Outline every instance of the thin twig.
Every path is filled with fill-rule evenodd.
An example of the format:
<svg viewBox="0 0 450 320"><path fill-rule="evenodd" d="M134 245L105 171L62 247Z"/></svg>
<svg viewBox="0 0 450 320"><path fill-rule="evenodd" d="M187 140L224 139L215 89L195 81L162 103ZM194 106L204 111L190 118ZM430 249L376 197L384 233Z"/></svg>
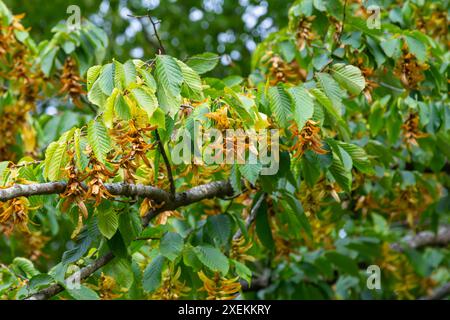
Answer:
<svg viewBox="0 0 450 320"><path fill-rule="evenodd" d="M342 26L339 32L339 33L338 37L337 42L339 46L341 42L341 37L344 31L346 17L347 1L349 0L345 0L343 9L343 13Z"/></svg>
<svg viewBox="0 0 450 320"><path fill-rule="evenodd" d="M155 130L155 133L156 139L158 143L159 149L164 160L168 175L168 177L170 185L170 192L173 198L174 197L175 197L176 190L173 176L170 163L164 148L164 146L161 140L158 130Z"/></svg>
<svg viewBox="0 0 450 320"><path fill-rule="evenodd" d="M245 228L248 229L255 219L256 217L256 215L262 203L265 199L267 195L266 193L263 193L257 201L251 210L251 211L245 222ZM234 240L235 240L239 239L242 235L242 230L240 229L234 234L233 239Z"/></svg>

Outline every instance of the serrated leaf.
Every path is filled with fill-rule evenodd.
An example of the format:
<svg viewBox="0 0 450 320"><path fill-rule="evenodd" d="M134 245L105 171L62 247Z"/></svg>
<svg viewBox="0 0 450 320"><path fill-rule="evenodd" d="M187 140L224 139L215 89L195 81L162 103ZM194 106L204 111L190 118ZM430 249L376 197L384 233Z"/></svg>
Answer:
<svg viewBox="0 0 450 320"><path fill-rule="evenodd" d="M97 79L99 75L102 68L103 67L99 65L95 65L97 66L90 67L87 72L87 88L88 92L90 90Z"/></svg>
<svg viewBox="0 0 450 320"><path fill-rule="evenodd" d="M293 102L293 116L294 120L297 124L298 128L301 130L305 124L307 120L311 119L313 115L314 111L314 103L313 99L307 90L303 87L297 86L298 87L293 87L288 90Z"/></svg>
<svg viewBox="0 0 450 320"><path fill-rule="evenodd" d="M236 194L240 193L242 188L241 175L239 170L238 165L234 164L232 168L229 180L234 192L234 194Z"/></svg>
<svg viewBox="0 0 450 320"><path fill-rule="evenodd" d="M95 208L95 213L98 219L98 227L102 235L109 239L113 237L117 230L119 225L119 218L114 208L110 205L104 204L102 203L101 205Z"/></svg>
<svg viewBox="0 0 450 320"><path fill-rule="evenodd" d="M125 73L123 64L116 60L113 60L114 68L114 78L113 76L114 83L114 87L120 89L118 90L123 90L125 86L124 84L125 82Z"/></svg>
<svg viewBox="0 0 450 320"><path fill-rule="evenodd" d="M110 151L111 147L111 143L109 135L108 135L106 127L99 121L92 120L88 123L87 136L88 142L92 149L97 159L98 160L103 163L105 162L106 154Z"/></svg>
<svg viewBox="0 0 450 320"><path fill-rule="evenodd" d="M184 242L183 243L183 238L177 233L171 232L167 232L163 237L160 242L160 251L162 255L172 261L176 259L180 254L183 248Z"/></svg>
<svg viewBox="0 0 450 320"><path fill-rule="evenodd" d="M269 223L267 202L264 199L257 211L255 222L256 228L256 233L259 239L264 246L269 249L273 250L275 245L273 239L271 227Z"/></svg>
<svg viewBox="0 0 450 320"><path fill-rule="evenodd" d="M114 66L111 62L103 67L99 76L97 80L100 88L103 93L104 94L108 96L112 93L115 84L114 79Z"/></svg>
<svg viewBox="0 0 450 320"><path fill-rule="evenodd" d="M338 83L352 94L356 95L360 93L364 89L366 85L364 77L362 74L360 69L352 65L347 65L339 63L335 64L331 68L331 72L333 77Z"/></svg>
<svg viewBox="0 0 450 320"><path fill-rule="evenodd" d="M368 174L372 174L374 171L373 167L369 159L367 154L364 149L356 145L339 141L338 143L340 147L342 147L350 156L352 158L353 164L357 169L364 173Z"/></svg>
<svg viewBox="0 0 450 320"><path fill-rule="evenodd" d="M231 222L229 216L222 214L216 215L208 217L206 225L206 229L209 236L211 238L219 245L225 245L228 241L231 235Z"/></svg>
<svg viewBox="0 0 450 320"><path fill-rule="evenodd" d="M342 162L339 158L338 156L333 156L333 160L332 164L329 169L330 172L338 184L342 187L344 191L349 192L351 191L351 187L352 179L351 171L346 170Z"/></svg>
<svg viewBox="0 0 450 320"><path fill-rule="evenodd" d="M228 274L229 267L229 263L227 258L221 251L216 248L208 246L196 246L194 250L199 260L208 268L213 271L217 271L224 275Z"/></svg>
<svg viewBox="0 0 450 320"><path fill-rule="evenodd" d="M27 278L31 278L41 273L37 270L32 261L22 257L17 257L13 259L12 265L16 268L17 268L26 275Z"/></svg>
<svg viewBox="0 0 450 320"><path fill-rule="evenodd" d="M277 85L279 86L269 88L268 92L269 102L270 108L274 117L277 122L282 128L286 128L288 124L288 120L291 116L292 111L291 110L291 102L289 96L281 85Z"/></svg>
<svg viewBox="0 0 450 320"><path fill-rule="evenodd" d="M154 93L149 90L145 90L141 88L136 88L131 91L133 96L136 101L138 106L144 110L147 114L150 119L158 106L158 101L155 96Z"/></svg>
<svg viewBox="0 0 450 320"><path fill-rule="evenodd" d="M238 261L234 260L233 259L233 263L235 266L237 275L241 278L245 280L248 284L251 284L252 272L246 265Z"/></svg>
<svg viewBox="0 0 450 320"><path fill-rule="evenodd" d="M334 106L332 101L331 100L321 89L313 88L314 89L310 89L310 91L321 105L336 119L342 121L341 115L340 114L340 110L337 110Z"/></svg>
<svg viewBox="0 0 450 320"><path fill-rule="evenodd" d="M243 177L247 180L252 184L254 185L256 182L262 169L262 164L258 163L256 164L252 164L248 163L248 164L239 165L239 170Z"/></svg>
<svg viewBox="0 0 450 320"><path fill-rule="evenodd" d="M100 298L96 292L89 288L83 285L80 285L80 287L71 288L67 285L66 290L74 299L79 300L100 300Z"/></svg>
<svg viewBox="0 0 450 320"><path fill-rule="evenodd" d="M107 98L104 106L103 113L102 117L105 125L107 128L111 128L113 124L115 113L115 109L116 99L119 93L120 93L120 89L114 88L112 94Z"/></svg>
<svg viewBox="0 0 450 320"><path fill-rule="evenodd" d="M200 77L196 72L180 60L176 60L177 63L181 70L183 76L184 84L183 84L186 89L188 97L197 100L201 100L205 97L203 97L202 85Z"/></svg>
<svg viewBox="0 0 450 320"><path fill-rule="evenodd" d="M137 74L135 65L132 60L129 60L123 65L124 69L124 84L123 84L125 88L128 88L131 84L136 83L136 80Z"/></svg>
<svg viewBox="0 0 450 320"><path fill-rule="evenodd" d="M46 151L46 157L44 163L45 167L44 171L44 175L48 180L53 181L59 180L62 174L62 170L65 166L65 160L67 160L67 153L66 155L67 145L68 141L72 138L75 128L68 131L63 134L58 141L51 143L48 147Z"/></svg>
<svg viewBox="0 0 450 320"><path fill-rule="evenodd" d="M99 79L97 79L89 90L87 95L88 99L91 103L100 107L105 103L107 97L102 91L99 83Z"/></svg>
<svg viewBox="0 0 450 320"><path fill-rule="evenodd" d="M344 95L344 91L340 88L338 84L329 74L325 73L317 73L316 75L318 88L326 95L332 103L332 105L339 116L342 114L342 98ZM330 111L328 103L324 104L328 111Z"/></svg>
<svg viewBox="0 0 450 320"><path fill-rule="evenodd" d="M144 290L148 292L152 292L156 290L161 284L162 276L162 271L165 258L161 255L159 255L151 261L144 271L143 278L143 286Z"/></svg>
<svg viewBox="0 0 450 320"><path fill-rule="evenodd" d="M183 75L181 70L178 64L175 59L169 56L165 55L157 55L156 60L156 73L157 83L165 89L169 93L174 96L179 95L181 91L181 87L183 80Z"/></svg>
<svg viewBox="0 0 450 320"><path fill-rule="evenodd" d="M75 246L71 249L68 250L63 253L62 262L62 264L68 264L73 263L79 260L87 251L89 249L92 242L92 239L88 231L88 228L84 228L81 232L77 237L77 242Z"/></svg>
<svg viewBox="0 0 450 320"><path fill-rule="evenodd" d="M123 120L127 120L131 119L131 111L129 106L125 100L122 94L118 94L117 98L115 100L114 106L114 110L118 117Z"/></svg>
<svg viewBox="0 0 450 320"><path fill-rule="evenodd" d="M187 61L187 65L199 74L203 74L212 70L215 68L219 61L219 57L217 54L213 53L206 52L201 54L190 57Z"/></svg>

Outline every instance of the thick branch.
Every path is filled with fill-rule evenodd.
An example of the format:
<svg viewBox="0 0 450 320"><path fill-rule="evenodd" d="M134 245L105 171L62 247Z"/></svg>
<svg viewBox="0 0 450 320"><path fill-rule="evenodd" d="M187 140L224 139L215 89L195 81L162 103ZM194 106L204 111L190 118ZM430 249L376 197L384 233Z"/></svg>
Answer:
<svg viewBox="0 0 450 320"><path fill-rule="evenodd" d="M447 283L441 287L435 290L431 295L420 298L420 300L440 300L445 298L450 295L450 282Z"/></svg>
<svg viewBox="0 0 450 320"><path fill-rule="evenodd" d="M177 193L174 200L166 202L161 208L154 210L150 210L144 217L142 223L144 227L148 226L149 222L160 213L165 211L177 209L179 207L186 206L193 203L198 202L202 200L217 197L222 197L231 196L233 193L233 189L228 181L218 181L194 187L185 192Z"/></svg>
<svg viewBox="0 0 450 320"><path fill-rule="evenodd" d="M409 236L404 238L401 243L393 243L391 246L392 249L402 253L404 250L402 246L405 245L410 248L417 249L428 246L447 246L450 242L450 226L441 226L436 234L430 231L425 231L421 232L414 236Z"/></svg>
<svg viewBox="0 0 450 320"><path fill-rule="evenodd" d="M0 201L5 201L22 196L27 197L37 195L59 194L65 191L67 183L63 182L48 182L50 183L23 184L19 184L8 188L0 189ZM163 190L152 186L148 186L123 183L109 183L104 186L112 195L129 196L137 196L150 198L158 202L167 202L170 198L170 194Z"/></svg>
<svg viewBox="0 0 450 320"><path fill-rule="evenodd" d="M120 192L121 194L132 195L145 196L151 192L153 199L160 197L159 199L165 202L164 206L156 211L151 211L144 217L143 222L144 227L147 226L153 217L162 212L168 210L173 210L179 207L188 205L209 198L230 196L233 192L232 188L228 181L218 181L198 186L181 193L176 194L175 200L171 200L170 195L166 192L157 188L139 185L120 184L112 184L106 185L110 192ZM81 270L80 279L84 280L97 270L111 261L115 257L111 252L96 260L92 263ZM27 298L27 300L43 300L48 299L64 290L64 287L58 284L54 284ZM47 192L46 194L56 193L60 193L64 191L65 187L65 183L58 183L63 185L53 186L53 192ZM70 281L74 279L75 274L67 279ZM51 187L47 185L47 189L42 188L46 190ZM23 189L18 188L22 191L23 195ZM34 193L37 194L43 194L45 193Z"/></svg>
<svg viewBox="0 0 450 320"><path fill-rule="evenodd" d="M89 277L93 273L109 262L114 258L114 254L111 252L108 253L87 266L83 268L79 271L79 278L77 273L73 275L66 279L66 283L72 283L78 279L83 280ZM63 286L59 284L54 284L41 290L37 293L28 297L24 300L44 300L48 299L64 290Z"/></svg>

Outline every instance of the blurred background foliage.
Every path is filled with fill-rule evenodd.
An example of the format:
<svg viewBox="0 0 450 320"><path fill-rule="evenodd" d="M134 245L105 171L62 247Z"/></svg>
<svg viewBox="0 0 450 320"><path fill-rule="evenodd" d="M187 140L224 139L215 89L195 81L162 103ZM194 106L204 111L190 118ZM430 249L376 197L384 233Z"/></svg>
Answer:
<svg viewBox="0 0 450 320"><path fill-rule="evenodd" d="M88 19L106 31L110 39L107 59L115 58L121 60L129 58L144 58L156 54L158 46L149 19L132 17L146 15L148 11L154 19L159 21L159 33L168 54L182 58L206 51L215 52L222 56L222 62L215 72L216 77L236 73L246 75L250 72L250 62L251 54L258 43L280 27L286 25L288 9L293 2L289 0L147 0L80 0L75 3L71 0L55 0L50 2L42 0L25 1L5 0L6 4L14 14L27 13L23 20L23 25L31 27L30 34L37 42L51 37L51 27L70 15L65 12L69 6L75 4L80 7L82 18Z"/></svg>

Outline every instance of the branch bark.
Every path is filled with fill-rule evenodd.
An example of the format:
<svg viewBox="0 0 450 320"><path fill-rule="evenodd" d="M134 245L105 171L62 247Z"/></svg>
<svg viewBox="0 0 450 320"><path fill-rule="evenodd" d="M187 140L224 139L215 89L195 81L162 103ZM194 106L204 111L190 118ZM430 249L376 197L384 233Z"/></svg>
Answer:
<svg viewBox="0 0 450 320"><path fill-rule="evenodd" d="M114 254L111 252L108 253L87 266L83 268L79 271L79 279L84 280L89 277L89 276L112 260L114 259ZM64 291L64 287L59 284L54 284L50 286L41 290L37 293L32 295L24 300L45 300L50 298L63 291ZM78 278L78 274L75 274L66 279L66 283L71 283Z"/></svg>
<svg viewBox="0 0 450 320"><path fill-rule="evenodd" d="M428 246L447 246L450 242L450 226L441 226L436 235L434 232L428 231L419 232L418 235L405 237L400 243L393 243L391 246L392 249L399 252L403 252L404 250L403 246L406 246L412 249L417 249Z"/></svg>
<svg viewBox="0 0 450 320"><path fill-rule="evenodd" d="M431 295L420 298L420 300L441 300L445 298L450 295L450 282L447 283L441 287L435 290Z"/></svg>
<svg viewBox="0 0 450 320"><path fill-rule="evenodd" d="M59 194L65 191L67 183L63 182L50 182L48 183L24 184L18 184L8 188L0 189L0 201L5 201L22 196L27 197L35 195L40 195ZM104 186L112 195L129 196L137 196L150 198L160 203L170 201L170 194L164 190L151 186L147 186L139 184L117 183L108 183Z"/></svg>
<svg viewBox="0 0 450 320"><path fill-rule="evenodd" d="M106 185L109 192L116 192L122 195L127 195L146 196L151 194L155 200L157 196L160 201L164 197L164 205L156 211L150 211L143 219L142 223L145 228L148 225L152 218L156 217L159 213L169 210L173 210L209 198L230 196L234 191L228 181L217 181L195 187L175 195L174 201L168 193L163 190L148 186L124 184L123 183ZM34 192L33 195L40 194L62 193L65 188L65 184L61 182L56 183L38 184L31 188L25 188L33 185L23 185L17 189L17 186L2 190L0 190L0 198L19 194L24 195ZM114 254L110 252L99 258L81 270L80 279L83 280L87 278L93 273L114 259ZM54 284L26 298L25 300L46 300L63 291L64 287L59 284ZM66 280L70 281L74 279L77 275L73 275ZM1 191L7 191L2 194ZM38 187L44 185L44 187Z"/></svg>

